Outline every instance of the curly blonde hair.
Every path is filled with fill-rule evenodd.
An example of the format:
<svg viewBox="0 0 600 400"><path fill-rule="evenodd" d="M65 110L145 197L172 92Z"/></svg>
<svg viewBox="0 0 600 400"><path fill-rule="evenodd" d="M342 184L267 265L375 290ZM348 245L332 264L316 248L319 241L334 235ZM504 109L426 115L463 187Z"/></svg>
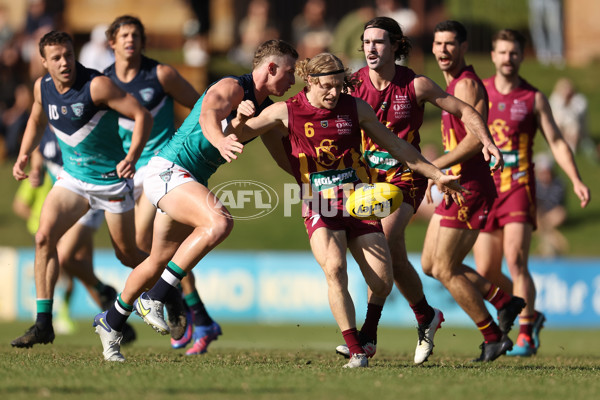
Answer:
<svg viewBox="0 0 600 400"><path fill-rule="evenodd" d="M348 89L352 90L357 82L357 80L352 78L350 70L344 66L341 60L331 53L320 53L312 58L299 61L296 66L296 74L304 80L308 84L319 84L319 76L325 76L344 72L344 93L348 93Z"/></svg>

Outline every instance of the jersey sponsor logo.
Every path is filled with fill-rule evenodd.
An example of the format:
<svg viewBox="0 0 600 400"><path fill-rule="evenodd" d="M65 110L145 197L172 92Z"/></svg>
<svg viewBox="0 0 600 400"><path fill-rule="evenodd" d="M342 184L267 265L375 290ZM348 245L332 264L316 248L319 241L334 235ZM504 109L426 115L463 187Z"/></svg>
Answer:
<svg viewBox="0 0 600 400"><path fill-rule="evenodd" d="M411 104L410 99L407 95L395 95L393 100L392 107L393 112L394 110L394 115L396 119L401 119L410 117Z"/></svg>
<svg viewBox="0 0 600 400"><path fill-rule="evenodd" d="M144 88L139 91L140 96L145 103L146 101L146 103L151 101L154 95L154 89L150 88Z"/></svg>
<svg viewBox="0 0 600 400"><path fill-rule="evenodd" d="M527 175L527 171L520 171L518 172L517 172L512 175L512 179L516 181L523 177L525 177Z"/></svg>
<svg viewBox="0 0 600 400"><path fill-rule="evenodd" d="M505 167L517 167L519 164L519 154L518 150L513 150L515 151L502 151L503 159L504 159Z"/></svg>
<svg viewBox="0 0 600 400"><path fill-rule="evenodd" d="M511 168L518 167L519 165L519 151L517 150L511 151L507 151L501 150L502 156L503 154L504 166L506 168ZM496 160L496 158L492 155L490 158L489 166L491 167L495 164Z"/></svg>
<svg viewBox="0 0 600 400"><path fill-rule="evenodd" d="M84 104L82 103L76 103L71 105L72 110L76 117L81 117L83 114L84 108ZM66 111L65 112L66 114Z"/></svg>
<svg viewBox="0 0 600 400"><path fill-rule="evenodd" d="M523 121L526 117L528 113L527 107L526 103L515 99L513 104L511 105L510 112L510 117L512 121Z"/></svg>
<svg viewBox="0 0 600 400"><path fill-rule="evenodd" d="M311 186L319 192L327 189L339 186L346 183L350 183L358 181L355 169L350 168L342 170L332 170L310 173Z"/></svg>
<svg viewBox="0 0 600 400"><path fill-rule="evenodd" d="M103 179L114 178L118 176L116 170L114 170L104 173L102 173L101 176Z"/></svg>
<svg viewBox="0 0 600 400"><path fill-rule="evenodd" d="M315 148L317 156L317 161L321 164L325 166L330 166L334 164L337 160L337 158L333 152L335 150L337 150L337 146L332 143L335 142L331 139L325 139L321 141L319 146Z"/></svg>
<svg viewBox="0 0 600 400"><path fill-rule="evenodd" d="M352 131L352 121L349 115L338 115L335 121L335 124L339 135L347 135L351 133Z"/></svg>
<svg viewBox="0 0 600 400"><path fill-rule="evenodd" d="M386 152L368 150L364 152L364 157L368 164L369 168L387 171L393 168L400 167L401 163Z"/></svg>

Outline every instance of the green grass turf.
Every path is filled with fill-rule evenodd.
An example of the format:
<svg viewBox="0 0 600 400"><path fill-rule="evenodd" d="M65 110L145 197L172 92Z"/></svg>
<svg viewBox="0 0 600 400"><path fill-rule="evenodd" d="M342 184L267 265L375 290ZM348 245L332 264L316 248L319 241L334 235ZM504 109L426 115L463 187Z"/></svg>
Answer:
<svg viewBox="0 0 600 400"><path fill-rule="evenodd" d="M593 399L600 391L600 349L597 342L599 331L586 330L580 331L543 330L541 352L531 359L502 357L493 363L475 364L468 361L478 355L481 336L475 330L446 326L437 333L435 353L423 367L413 366L412 360L417 330L381 327L378 352L367 370L346 370L341 368L345 361L334 353L335 346L341 343L341 335L335 326L289 325L279 326L222 324L224 335L211 345L209 352L202 356L186 357L182 351L170 350L167 337L162 337L143 324L134 323L140 340L122 350L128 361L124 364L102 362L100 341L93 333L90 320L78 323L79 335L58 336L53 345L39 345L27 350L10 348L9 342L28 328L26 323L0 323L0 399L54 398L59 399L145 399L343 399L354 398L377 399L433 398L438 399Z"/></svg>

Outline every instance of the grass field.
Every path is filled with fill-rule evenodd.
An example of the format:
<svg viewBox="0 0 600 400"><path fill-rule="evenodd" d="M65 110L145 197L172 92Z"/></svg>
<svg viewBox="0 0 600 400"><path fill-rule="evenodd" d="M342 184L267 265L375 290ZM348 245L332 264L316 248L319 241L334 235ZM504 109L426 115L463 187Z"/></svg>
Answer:
<svg viewBox="0 0 600 400"><path fill-rule="evenodd" d="M600 331L576 331L543 330L541 354L527 359L502 357L494 362L480 365L468 361L478 355L481 337L475 330L445 327L437 333L435 353L424 366L417 367L411 364L417 332L412 329L380 328L378 355L370 362L370 368L361 370L346 370L341 368L345 361L332 350L342 339L336 326L267 326L223 324L224 335L202 356L186 357L183 351L170 350L167 338L160 336L143 324L135 324L140 340L122 350L128 361L122 365L102 361L100 342L88 322L80 322L78 335L58 336L53 345L40 345L28 350L11 348L8 343L28 327L25 323L0 324L0 398L7 400L39 398L74 399L229 399L403 399L407 398L438 399L572 399L594 399L600 392L600 350L596 344Z"/></svg>

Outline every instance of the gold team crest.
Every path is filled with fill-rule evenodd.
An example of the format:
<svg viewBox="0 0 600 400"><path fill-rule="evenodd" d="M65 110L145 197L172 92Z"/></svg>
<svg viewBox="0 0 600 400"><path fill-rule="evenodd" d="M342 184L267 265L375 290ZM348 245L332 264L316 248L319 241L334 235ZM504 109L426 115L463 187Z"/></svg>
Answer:
<svg viewBox="0 0 600 400"><path fill-rule="evenodd" d="M327 128L328 126L328 120L322 120L324 121L320 121L320 124L322 128Z"/></svg>

